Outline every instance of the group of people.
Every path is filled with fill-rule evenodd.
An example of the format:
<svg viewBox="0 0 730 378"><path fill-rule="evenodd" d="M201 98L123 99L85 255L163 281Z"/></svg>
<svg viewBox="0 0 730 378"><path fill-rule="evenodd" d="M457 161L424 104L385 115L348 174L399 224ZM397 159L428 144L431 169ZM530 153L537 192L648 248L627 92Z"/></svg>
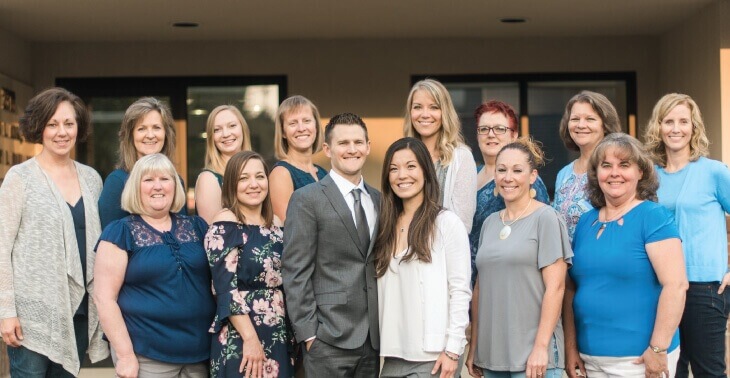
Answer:
<svg viewBox="0 0 730 378"><path fill-rule="evenodd" d="M204 171L198 176L195 188L196 216L186 215L184 185L173 164L175 130L169 108L155 98L141 98L128 108L121 125L118 168L103 181L93 169L72 160L74 144L88 136L89 113L80 98L61 88L46 89L31 100L19 124L26 141L43 144L39 155L9 170L0 188L0 330L8 351L13 377L74 377L87 353L93 363L111 354L117 377L407 377L459 377L464 364L472 377L561 377L670 376L725 376L724 337L730 302L725 213L730 211L730 171L722 163L708 159L708 142L699 108L689 96L671 93L660 99L646 128L645 144L622 132L615 106L602 94L583 90L567 103L559 131L567 148L579 152L579 158L559 171L553 203L537 170L546 163L539 143L518 134L517 114L510 105L493 99L475 109L475 131L484 164L477 167L446 87L428 78L413 85L407 99L403 135L385 151L380 191L365 183L361 172L370 151L367 125L352 112L335 115L322 128L317 107L302 95L283 100L275 118L275 164L270 170L264 158L251 150L249 127L237 107L221 105L209 113ZM330 172L313 163L313 155L322 149L331 162Z"/></svg>

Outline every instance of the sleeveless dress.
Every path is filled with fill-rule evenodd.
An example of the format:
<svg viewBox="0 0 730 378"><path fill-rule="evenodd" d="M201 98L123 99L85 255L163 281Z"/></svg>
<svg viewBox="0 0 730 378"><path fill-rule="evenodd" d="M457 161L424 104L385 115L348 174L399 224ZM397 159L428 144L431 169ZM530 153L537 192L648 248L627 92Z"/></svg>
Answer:
<svg viewBox="0 0 730 378"><path fill-rule="evenodd" d="M269 228L256 225L247 225L235 222L222 221L213 223L209 229L205 239L205 246L212 275L214 289L217 294L217 311L210 331L214 334L211 350L211 377L240 377L239 368L242 361L243 343L242 337L228 319L231 315L248 315L262 344L267 360L264 364L264 377L290 377L294 375L294 360L292 354L294 343L293 333L286 314L281 274L281 256L283 248L282 229L275 226Z"/></svg>
<svg viewBox="0 0 730 378"><path fill-rule="evenodd" d="M300 188L312 183L316 182L311 174L298 168L287 162L283 161L278 161L273 167L282 166L288 170L292 179L294 187L294 190L298 190ZM317 171L317 175L318 181L322 179L327 175L327 171L323 168L315 164L315 167Z"/></svg>

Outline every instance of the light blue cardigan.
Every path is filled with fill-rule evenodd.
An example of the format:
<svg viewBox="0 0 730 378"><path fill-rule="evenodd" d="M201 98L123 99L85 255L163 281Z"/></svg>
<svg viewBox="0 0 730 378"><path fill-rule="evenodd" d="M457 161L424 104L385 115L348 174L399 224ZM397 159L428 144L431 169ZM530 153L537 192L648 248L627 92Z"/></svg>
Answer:
<svg viewBox="0 0 730 378"><path fill-rule="evenodd" d="M690 162L684 169L688 169L687 174L677 199L675 217L682 241L687 270L688 280L692 282L706 282L721 281L727 271L728 257L728 245L725 216L725 212L730 212L730 169L721 162L702 157L694 162ZM656 166L660 183L657 194L661 204L664 192L661 182L663 177L668 175L663 168Z"/></svg>

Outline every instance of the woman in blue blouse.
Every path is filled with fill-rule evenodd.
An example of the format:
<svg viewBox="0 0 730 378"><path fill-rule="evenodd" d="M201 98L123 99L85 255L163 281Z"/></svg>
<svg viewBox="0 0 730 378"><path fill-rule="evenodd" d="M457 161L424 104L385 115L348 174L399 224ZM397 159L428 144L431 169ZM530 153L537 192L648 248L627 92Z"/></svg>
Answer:
<svg viewBox="0 0 730 378"><path fill-rule="evenodd" d="M274 215L268 192L269 187L266 164L260 155L251 151L244 151L233 156L226 167L223 188L223 210L216 215L205 238L205 247L208 258L218 305L212 330L217 336L213 338L210 369L212 377L241 377L244 372L246 377L292 377L294 373L294 363L291 352L293 348L293 334L287 320L282 288L281 267L281 257L283 246L281 223Z"/></svg>
<svg viewBox="0 0 730 378"><path fill-rule="evenodd" d="M725 377L725 335L730 307L730 290L725 289L730 281L728 270L727 240L725 213L730 211L730 170L720 162L706 158L709 145L699 108L691 96L673 93L663 96L655 106L646 131L646 145L656 164L660 182L658 193L659 201L674 214L683 243L687 274L690 286L680 327L681 352L676 377L688 377L688 363L694 376L709 377Z"/></svg>
<svg viewBox="0 0 730 378"><path fill-rule="evenodd" d="M321 149L323 136L320 124L320 117L317 107L309 100L302 96L297 95L288 98L281 103L278 109L275 121L275 131L274 146L276 159L280 159L274 166L270 175L270 195L274 213L283 223L286 218L286 213L290 197L294 191L306 185L318 181L327 175L327 171L319 165L313 163L313 155Z"/></svg>
<svg viewBox="0 0 730 378"><path fill-rule="evenodd" d="M590 160L587 193L594 208L583 215L577 225L573 240L574 256L566 286L563 316L566 345L566 372L573 378L581 373L590 377L627 376L636 377L673 377L679 353L679 333L677 329L684 305L687 285L681 241L672 214L663 206L655 202L658 183L653 164L638 140L626 134L614 133L604 138L597 146Z"/></svg>
<svg viewBox="0 0 730 378"><path fill-rule="evenodd" d="M236 107L229 105L221 105L212 110L208 118L206 126L206 146L205 167L198 177L195 187L195 196L196 212L207 222L211 222L213 217L221 210L221 189L223 181L223 174L227 163L234 154L246 150L251 150L250 135L249 128L242 114Z"/></svg>
<svg viewBox="0 0 730 378"><path fill-rule="evenodd" d="M210 288L210 274L202 241L208 225L201 218L175 214L184 204L185 194L174 167L168 158L161 154L152 154L141 158L134 166L122 194L122 208L133 215L113 222L103 231L96 249L97 253L95 271L96 288L94 296L103 330L111 345L116 377L157 377L161 376L206 377L210 350L210 335L208 331L215 312L215 304Z"/></svg>
<svg viewBox="0 0 730 378"><path fill-rule="evenodd" d="M496 100L492 100L480 105L475 111L475 116L478 145L483 158L484 164L477 167L477 180L476 211L473 218L472 228L469 237L471 253L472 271L472 288L475 283L477 273L475 263L475 259L481 233L481 229L485 219L492 213L503 210L505 206L504 199L496 194L496 187L494 179L497 155L504 146L517 140L518 132L517 116L514 110L509 104ZM542 203L549 204L549 196L545 185L539 176L531 188L530 195Z"/></svg>
<svg viewBox="0 0 730 378"><path fill-rule="evenodd" d="M582 91L570 99L566 106L565 111L560 123L559 134L568 150L581 153L578 158L561 169L557 175L553 207L562 215L566 223L570 237L573 237L577 223L582 214L593 209L586 192L587 174L589 167L589 160L597 144L607 135L621 131L620 121L616 109L604 95L589 91Z"/></svg>
<svg viewBox="0 0 730 378"><path fill-rule="evenodd" d="M175 148L175 132L173 120L169 107L156 98L146 97L138 100L128 107L123 118L119 132L119 160L117 164L117 168L106 177L98 202L99 212L102 230L112 221L124 218L130 214L122 208L121 203L122 191L135 163L140 157L156 153L162 153L172 161ZM186 214L184 205L182 211Z"/></svg>

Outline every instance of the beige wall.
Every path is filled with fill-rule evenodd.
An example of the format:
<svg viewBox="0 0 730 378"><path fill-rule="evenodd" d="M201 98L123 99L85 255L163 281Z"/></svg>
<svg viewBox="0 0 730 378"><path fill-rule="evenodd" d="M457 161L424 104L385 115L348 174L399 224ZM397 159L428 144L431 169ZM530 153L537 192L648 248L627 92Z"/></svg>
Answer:
<svg viewBox="0 0 730 378"><path fill-rule="evenodd" d="M722 106L721 108L720 52L721 44L730 47L730 26L725 25L730 12L730 5L725 0L711 4L697 14L684 21L661 37L659 66L660 70L660 93L654 101L662 94L669 92L685 93L693 97L702 111L710 143L711 157L715 159L724 159L727 163L730 156L722 156L723 138L726 144L730 143L730 130L722 130L721 123ZM647 122L645 117L642 122Z"/></svg>
<svg viewBox="0 0 730 378"><path fill-rule="evenodd" d="M48 43L35 45L33 70L35 87L44 87L52 84L55 77L178 75L250 75L287 74L290 94L302 94L312 99L320 108L325 117L344 111L352 111L366 117L401 117L412 74L442 74L548 72L637 71L640 117L648 117L651 103L658 93L657 55L659 51L657 37L623 37L619 38L485 39L397 40L365 40L343 41L324 40L288 41L151 43Z"/></svg>
<svg viewBox="0 0 730 378"><path fill-rule="evenodd" d="M31 44L23 40L4 30L0 29L0 73L10 77L21 82L29 84L33 81L32 72Z"/></svg>

